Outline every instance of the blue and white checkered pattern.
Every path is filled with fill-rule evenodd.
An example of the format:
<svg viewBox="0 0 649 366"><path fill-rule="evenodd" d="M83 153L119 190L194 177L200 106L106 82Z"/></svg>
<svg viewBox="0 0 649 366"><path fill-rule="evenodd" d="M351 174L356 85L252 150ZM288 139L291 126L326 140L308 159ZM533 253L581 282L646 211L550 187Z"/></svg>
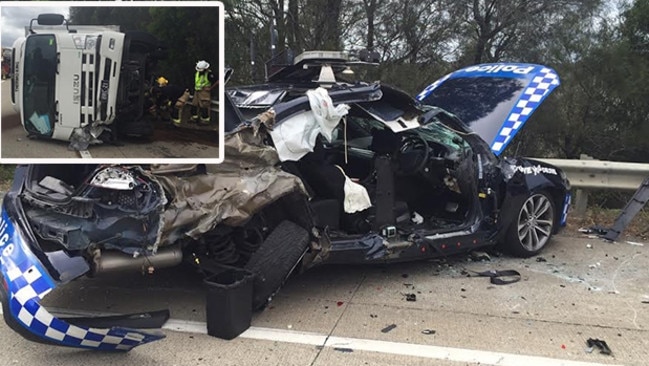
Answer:
<svg viewBox="0 0 649 366"><path fill-rule="evenodd" d="M516 104L492 143L491 148L496 154L500 153L507 145L532 113L540 104L553 88L559 85L559 79L557 74L548 68L543 68L532 80Z"/></svg>
<svg viewBox="0 0 649 366"><path fill-rule="evenodd" d="M430 94L448 79L482 77L514 78L523 79L528 82L526 88L510 113L503 122L493 141L485 141L490 144L493 152L497 155L501 153L533 112L540 104L560 82L557 74L551 69L540 65L505 63L498 63L494 64L484 64L471 66L446 75L428 86L415 98L420 101L426 99Z"/></svg>
<svg viewBox="0 0 649 366"><path fill-rule="evenodd" d="M453 75L453 73L448 74L429 85L421 92L416 96L417 101L421 101L424 99L434 90Z"/></svg>
<svg viewBox="0 0 649 366"><path fill-rule="evenodd" d="M66 346L106 350L128 351L136 346L164 338L164 334L160 332L148 332L118 327L108 329L94 328L73 325L55 317L39 304L40 300L55 288L54 282L44 269L36 257L31 253L21 237L14 229L7 215L3 211L0 223L0 236L1 260L0 267L7 283L9 299L9 311L14 318L32 333L50 342Z"/></svg>
<svg viewBox="0 0 649 366"><path fill-rule="evenodd" d="M567 222L568 215L568 211L571 203L571 196L570 192L567 192L566 195L564 202L564 205L561 218L560 224L561 226L565 226Z"/></svg>

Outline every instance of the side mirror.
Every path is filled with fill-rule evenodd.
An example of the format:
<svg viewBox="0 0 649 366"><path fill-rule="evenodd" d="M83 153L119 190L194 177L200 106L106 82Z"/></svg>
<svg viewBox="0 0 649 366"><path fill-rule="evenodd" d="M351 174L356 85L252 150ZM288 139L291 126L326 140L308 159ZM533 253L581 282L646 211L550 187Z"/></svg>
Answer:
<svg viewBox="0 0 649 366"><path fill-rule="evenodd" d="M40 25L61 25L64 23L65 19L63 15L59 14L40 14L37 19L37 23Z"/></svg>
<svg viewBox="0 0 649 366"><path fill-rule="evenodd" d="M40 14L37 18L30 21L29 30L29 34L36 34L32 27L35 19L39 25L54 26L61 25L65 23L67 29L68 25L65 20L64 16L60 14L55 14L50 13L46 14Z"/></svg>

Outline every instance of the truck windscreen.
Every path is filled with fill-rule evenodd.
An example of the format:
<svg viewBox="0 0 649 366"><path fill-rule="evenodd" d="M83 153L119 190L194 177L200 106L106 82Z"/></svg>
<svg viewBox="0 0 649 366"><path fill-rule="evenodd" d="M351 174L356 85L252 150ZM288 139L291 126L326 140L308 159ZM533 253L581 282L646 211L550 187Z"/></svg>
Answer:
<svg viewBox="0 0 649 366"><path fill-rule="evenodd" d="M51 136L54 124L55 110L55 87L57 67L57 47L54 35L46 35L36 34L28 37L25 44L24 56L23 91L23 108L25 127L29 132L34 134Z"/></svg>

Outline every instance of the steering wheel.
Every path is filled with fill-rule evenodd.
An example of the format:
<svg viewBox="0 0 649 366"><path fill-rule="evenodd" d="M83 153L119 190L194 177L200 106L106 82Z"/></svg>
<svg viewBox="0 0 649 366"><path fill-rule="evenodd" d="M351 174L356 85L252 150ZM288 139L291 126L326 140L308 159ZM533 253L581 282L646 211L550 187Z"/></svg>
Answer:
<svg viewBox="0 0 649 366"><path fill-rule="evenodd" d="M425 168L429 158L429 147L426 141L417 134L409 134L402 137L401 145L394 155L394 160L397 166L396 173L402 175L413 175Z"/></svg>

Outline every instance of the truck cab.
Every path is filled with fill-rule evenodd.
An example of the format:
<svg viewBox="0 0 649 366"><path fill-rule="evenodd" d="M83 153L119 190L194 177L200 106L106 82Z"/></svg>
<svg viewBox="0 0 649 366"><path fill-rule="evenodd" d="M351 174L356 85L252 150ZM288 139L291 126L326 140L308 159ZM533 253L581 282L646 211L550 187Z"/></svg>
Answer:
<svg viewBox="0 0 649 366"><path fill-rule="evenodd" d="M68 141L92 142L107 132L114 136L115 127L124 130L133 129L147 132L143 125L145 94L153 77L152 70L160 53L160 46L156 38L143 32L121 33L118 26L70 26L61 14L41 14L29 24L25 36L15 41L13 55L12 103L19 113L22 125L30 136ZM38 22L38 28L32 25L34 20Z"/></svg>

